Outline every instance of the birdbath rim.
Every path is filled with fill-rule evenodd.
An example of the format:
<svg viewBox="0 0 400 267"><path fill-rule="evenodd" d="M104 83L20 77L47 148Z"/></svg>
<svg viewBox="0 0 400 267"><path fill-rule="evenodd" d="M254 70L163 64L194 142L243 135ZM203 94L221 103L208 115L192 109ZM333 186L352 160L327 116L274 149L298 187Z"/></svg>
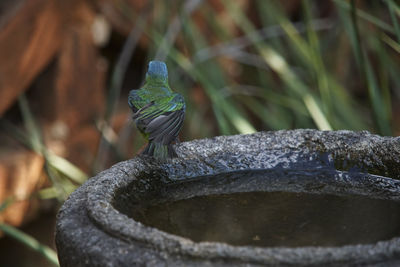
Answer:
<svg viewBox="0 0 400 267"><path fill-rule="evenodd" d="M86 202L85 206L89 219L100 229L113 237L117 237L128 244L140 242L171 257L201 258L211 261L223 261L228 258L235 262L249 262L257 264L322 264L332 262L349 262L378 261L400 255L400 238L363 245L349 245L338 247L301 247L297 248L277 247L268 248L260 247L236 246L215 242L194 242L186 238L167 233L144 225L123 214L114 207L115 195L119 189L128 187L134 182L140 182L139 177L148 175L152 177L163 176L169 179L160 182L172 183L200 176L242 170L284 168L294 171L314 167L318 164L325 168L348 167L340 165L342 158L349 154L354 156L354 152L358 152L358 158L352 164L357 166L362 163L367 170L377 170L382 174L395 176L398 171L386 169L400 162L400 139L373 135L367 132L299 130L291 131L263 132L247 135L225 136L180 143L176 150L180 157L162 163L143 156L119 163L93 177L77 192L72 194L70 198L84 197ZM352 173L347 169L337 171L344 186L351 175L356 174L356 186L361 186L365 180L368 185L387 192L387 196L395 198L400 196L400 181L367 172ZM68 212L68 206L60 211L59 222ZM394 152L393 158L388 157L384 150ZM371 151L375 151L374 161L370 161ZM377 161L386 163L377 167ZM280 160L271 161L272 157Z"/></svg>

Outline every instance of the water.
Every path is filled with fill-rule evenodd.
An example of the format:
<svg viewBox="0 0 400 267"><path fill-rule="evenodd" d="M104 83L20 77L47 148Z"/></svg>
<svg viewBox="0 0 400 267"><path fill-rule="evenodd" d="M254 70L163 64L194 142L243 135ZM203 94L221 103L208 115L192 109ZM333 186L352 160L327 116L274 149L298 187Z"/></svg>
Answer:
<svg viewBox="0 0 400 267"><path fill-rule="evenodd" d="M359 196L339 196L324 194L319 194L284 192L248 192L191 197L192 198L144 206L139 205L132 209L130 216L146 225L157 228L169 233L185 237L197 242L202 241L213 241L226 243L239 246L246 245L266 247L281 246L293 247L308 246L338 246L352 244L366 244L388 239L400 235L400 203L393 201L375 199Z"/></svg>

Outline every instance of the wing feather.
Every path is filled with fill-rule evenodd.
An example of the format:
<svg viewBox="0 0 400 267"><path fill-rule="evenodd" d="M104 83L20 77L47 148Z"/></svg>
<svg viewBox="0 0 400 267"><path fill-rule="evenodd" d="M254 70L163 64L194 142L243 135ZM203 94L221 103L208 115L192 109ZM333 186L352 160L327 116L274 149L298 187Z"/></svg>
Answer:
<svg viewBox="0 0 400 267"><path fill-rule="evenodd" d="M148 135L149 141L164 144L169 144L176 139L183 123L185 110L185 104L181 95L175 94L170 101L166 101L159 104L156 101L149 103L136 111L134 118L137 125L140 130Z"/></svg>
<svg viewBox="0 0 400 267"><path fill-rule="evenodd" d="M159 142L164 144L168 144L175 140L181 128L183 122L184 116L184 110L177 110L169 113L168 115L159 116L156 120L151 121L146 128L145 132L149 133L149 140L154 140L155 142Z"/></svg>

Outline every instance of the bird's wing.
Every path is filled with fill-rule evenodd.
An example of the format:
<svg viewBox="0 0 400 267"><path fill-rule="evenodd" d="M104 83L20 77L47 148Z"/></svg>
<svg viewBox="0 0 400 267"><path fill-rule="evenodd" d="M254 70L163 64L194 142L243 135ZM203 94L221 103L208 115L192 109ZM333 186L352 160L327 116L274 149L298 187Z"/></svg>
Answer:
<svg viewBox="0 0 400 267"><path fill-rule="evenodd" d="M157 117L148 124L145 131L147 133L149 133L149 141L153 141L157 143L168 144L172 143L176 139L181 128L183 123L184 117L184 110L177 110L172 112L166 113Z"/></svg>
<svg viewBox="0 0 400 267"><path fill-rule="evenodd" d="M141 122L143 124L143 131L148 134L149 141L153 141L159 143L165 144L169 144L176 139L181 128L183 123L185 110L185 104L182 96L178 94L171 96L171 99L166 99L160 103L154 102L140 110L134 115L137 122Z"/></svg>
<svg viewBox="0 0 400 267"><path fill-rule="evenodd" d="M139 109L144 107L147 103L146 99L143 99L138 93L139 90L131 90L129 93L128 99L128 103L130 107L134 113L138 111Z"/></svg>

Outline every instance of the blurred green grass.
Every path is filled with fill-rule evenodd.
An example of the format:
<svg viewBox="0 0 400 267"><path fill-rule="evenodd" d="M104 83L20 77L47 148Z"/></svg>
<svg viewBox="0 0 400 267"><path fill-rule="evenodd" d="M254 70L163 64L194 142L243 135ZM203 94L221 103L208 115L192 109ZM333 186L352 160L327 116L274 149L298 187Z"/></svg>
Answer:
<svg viewBox="0 0 400 267"><path fill-rule="evenodd" d="M210 19L207 29L213 30L212 35L217 37L224 47L217 47L220 52L213 55L204 55L205 51L211 53L215 47L198 28L197 24L182 13L182 35L184 40L183 47L172 46L167 57L167 63L171 73L182 73L191 79L172 76L171 84L174 88L185 95L188 103L187 122L190 126L185 132L186 138L211 136L217 134L227 134L248 133L261 130L274 130L292 128L317 128L323 130L347 129L352 130L365 130L384 135L393 135L392 112L393 91L400 87L396 73L399 71L398 56L394 43L399 44L391 37L398 32L396 12L398 8L394 1L387 1L386 12L393 14L389 23L363 10L357 9L354 4L337 0L335 4L335 13L329 17L329 26L317 32L314 21L321 18L313 17L316 1L302 1L302 18L295 25L277 2L255 1L261 25L254 26L254 18L250 18L235 2L223 1L229 14L230 23L234 24L242 31L241 42L247 42L244 46L236 45L238 37L230 31L226 31L219 21ZM197 117L200 108L197 103L190 101L191 97L189 88L193 88L193 83L198 84L204 91L209 101L209 107L213 112L213 117ZM358 80L358 85L367 91L368 101L355 98L349 83ZM156 47L164 40L164 35L151 26L146 33L153 41ZM231 64L239 66L242 70L240 77L232 77L229 72L229 64L222 63L221 58L230 58ZM278 25L282 35L265 38L260 34ZM342 54L340 43L351 47L352 53ZM211 127L198 127L192 124L209 125ZM238 60L238 54L246 55ZM254 65L254 60L263 66ZM203 59L199 60L199 52Z"/></svg>
<svg viewBox="0 0 400 267"><path fill-rule="evenodd" d="M399 125L393 125L394 105L399 104L400 92L400 48L399 5L393 0L364 2L359 6L353 1L336 0L330 2L332 11L326 17L318 13L319 1L304 0L296 18L287 12L279 1L251 1L251 12L244 9L235 1L221 1L227 15L219 17L209 1L190 0L175 6L175 10L167 12L171 7L167 1L149 1L149 8L140 14L123 5L119 6L125 16L136 23L120 54L120 57L113 69L105 115L98 128L102 136L93 170L97 172L105 167L101 159L104 153L114 151L119 160L130 158L121 149L124 131L113 134L121 138L107 138L107 131L113 131L111 122L117 105L126 102L121 96L122 81L138 41L144 35L149 41L148 61L155 58L165 60L168 66L172 88L185 96L187 107L185 124L182 134L184 140L222 135L253 133L257 131L302 128L316 128L322 130L366 130L383 135L392 135L399 132ZM2 120L3 127L28 147L45 157L46 171L51 181L52 186L39 192L41 198L56 198L61 202L80 184L93 173L85 174L71 163L49 152L43 143L40 130L24 96L19 101L26 129L22 131ZM3 230L39 252L55 263L54 252L38 244L28 236L6 225L0 225ZM143 140L135 135L133 147L138 148L143 144ZM194 13L203 17L202 24L195 20ZM8 202L1 205L3 209Z"/></svg>

